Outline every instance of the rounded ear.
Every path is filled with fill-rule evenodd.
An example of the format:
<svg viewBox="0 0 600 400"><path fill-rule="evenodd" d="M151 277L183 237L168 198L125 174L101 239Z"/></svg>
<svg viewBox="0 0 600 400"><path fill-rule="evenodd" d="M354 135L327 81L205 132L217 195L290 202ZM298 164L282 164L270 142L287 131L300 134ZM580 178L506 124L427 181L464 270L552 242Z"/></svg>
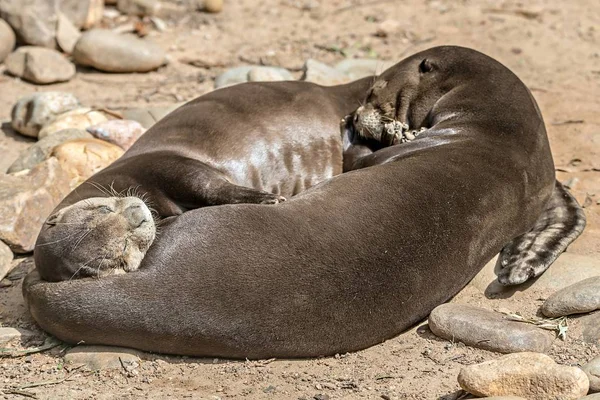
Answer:
<svg viewBox="0 0 600 400"><path fill-rule="evenodd" d="M52 226L54 226L56 225L58 221L59 213L56 213L51 215L46 219L45 224Z"/></svg>
<svg viewBox="0 0 600 400"><path fill-rule="evenodd" d="M419 65L419 71L422 73L426 73L430 72L434 70L435 66L430 60L426 59L424 59Z"/></svg>

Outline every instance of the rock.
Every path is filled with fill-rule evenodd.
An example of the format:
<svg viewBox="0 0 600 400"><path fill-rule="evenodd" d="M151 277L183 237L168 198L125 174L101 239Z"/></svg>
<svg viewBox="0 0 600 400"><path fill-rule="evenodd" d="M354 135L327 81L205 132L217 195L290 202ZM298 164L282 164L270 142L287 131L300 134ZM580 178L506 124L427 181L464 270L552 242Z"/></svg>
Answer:
<svg viewBox="0 0 600 400"><path fill-rule="evenodd" d="M222 11L223 7L223 0L204 0L202 9L207 12L212 13L218 13Z"/></svg>
<svg viewBox="0 0 600 400"><path fill-rule="evenodd" d="M141 108L134 108L125 110L121 112L123 118L127 120L131 120L139 122L144 128L148 129L158 121L171 112L178 108L185 103L177 103L170 106L163 107Z"/></svg>
<svg viewBox="0 0 600 400"><path fill-rule="evenodd" d="M65 362L74 365L84 365L91 370L114 369L119 369L128 364L139 363L141 353L135 350L126 348L106 346L84 346L78 346L68 350L64 358Z"/></svg>
<svg viewBox="0 0 600 400"><path fill-rule="evenodd" d="M87 131L97 138L114 144L125 150L129 149L131 146L146 130L139 122L130 120L110 120L87 128Z"/></svg>
<svg viewBox="0 0 600 400"><path fill-rule="evenodd" d="M581 367L588 377L590 385L588 390L591 392L600 392L600 356L597 356L586 364Z"/></svg>
<svg viewBox="0 0 600 400"><path fill-rule="evenodd" d="M11 74L37 84L46 84L67 81L74 77L76 71L75 66L56 50L32 46L25 46L18 49L7 57L5 61L7 69Z"/></svg>
<svg viewBox="0 0 600 400"><path fill-rule="evenodd" d="M121 156L124 152L121 148L113 144L93 138L89 139L78 139L65 142L54 148L52 156L56 157L63 169L70 176L72 188L76 186L97 172L105 168Z"/></svg>
<svg viewBox="0 0 600 400"><path fill-rule="evenodd" d="M589 383L588 378L580 368L558 365L549 357L543 354L527 352L507 355L495 360L468 366L462 369L458 377L458 382L463 389L477 396L499 396L512 395L524 397L530 400L538 400L559 399L563 400L578 399L588 393Z"/></svg>
<svg viewBox="0 0 600 400"><path fill-rule="evenodd" d="M386 38L393 35L399 31L402 25L399 21L393 20L384 20L378 24L376 29L375 36L379 37Z"/></svg>
<svg viewBox="0 0 600 400"><path fill-rule="evenodd" d="M588 278L600 275L600 259L592 257L565 252L538 278L527 284L528 292L534 290L551 293L571 285ZM498 283L495 271L496 265L496 258L493 258L471 282L470 284L491 297L511 295L518 291L523 290L523 285L519 285L510 287L503 286Z"/></svg>
<svg viewBox="0 0 600 400"><path fill-rule="evenodd" d="M6 58L13 50L15 46L16 42L16 38L14 32L8 23L1 19L0 20L0 63L2 63Z"/></svg>
<svg viewBox="0 0 600 400"><path fill-rule="evenodd" d="M280 81L285 81L286 77L283 76L279 70L275 68L265 67L261 68L255 67L248 72L247 81L252 82Z"/></svg>
<svg viewBox="0 0 600 400"><path fill-rule="evenodd" d="M10 173L15 173L26 169L30 169L49 158L54 148L64 142L75 139L84 138L90 138L93 136L84 130L78 129L65 129L42 139L35 143L25 150L13 164L9 168L7 172Z"/></svg>
<svg viewBox="0 0 600 400"><path fill-rule="evenodd" d="M158 68L166 63L166 54L159 46L149 41L141 39L133 35L122 35L108 30L94 29L84 33L75 46L73 53L73 57L76 63L81 65L90 66L102 71L127 73L134 72L147 72Z"/></svg>
<svg viewBox="0 0 600 400"><path fill-rule="evenodd" d="M26 340L36 335L32 332L24 329L8 327L0 327L0 346L4 345L9 342L15 340Z"/></svg>
<svg viewBox="0 0 600 400"><path fill-rule="evenodd" d="M141 17L146 16L155 16L159 14L161 7L161 3L157 0L117 0L117 9L124 14L131 15L136 15Z"/></svg>
<svg viewBox="0 0 600 400"><path fill-rule="evenodd" d="M107 115L100 111L95 111L89 108L78 108L59 115L52 121L44 126L40 131L38 135L39 140L66 129L79 129L84 130L91 126L108 120Z"/></svg>
<svg viewBox="0 0 600 400"><path fill-rule="evenodd" d="M581 398L578 400L600 400L600 393L596 393L598 394L592 394Z"/></svg>
<svg viewBox="0 0 600 400"><path fill-rule="evenodd" d="M584 342L593 344L600 345L600 312L591 315L585 316L579 319L583 327L582 338L581 338Z"/></svg>
<svg viewBox="0 0 600 400"><path fill-rule="evenodd" d="M20 42L32 45L51 48L55 48L56 44L55 35L57 23L57 13L59 9L60 0L2 0L0 3L0 16L8 22L14 30Z"/></svg>
<svg viewBox="0 0 600 400"><path fill-rule="evenodd" d="M492 396L494 397L488 397L480 398L477 400L528 400L524 398L516 396Z"/></svg>
<svg viewBox="0 0 600 400"><path fill-rule="evenodd" d="M269 74L273 75L276 74L282 78L281 80L291 80L295 79L287 69L278 67L252 66L241 66L229 69L220 75L215 80L215 88L220 88L229 86L240 83L247 82L249 78L249 73L252 71L253 76L260 74L264 75ZM264 70L269 71L263 73Z"/></svg>
<svg viewBox="0 0 600 400"><path fill-rule="evenodd" d="M504 353L528 351L545 352L550 348L553 340L553 334L529 324L505 319L502 314L480 308L467 305L450 303L438 306L431 313L429 317L429 327L436 336L449 340L458 341L473 347Z"/></svg>
<svg viewBox="0 0 600 400"><path fill-rule="evenodd" d="M61 168L56 159L50 158L27 172L23 172L16 175L0 175L0 239L10 246L13 252L24 253L32 251L38 234L44 221L60 201L70 192L69 177Z"/></svg>
<svg viewBox="0 0 600 400"><path fill-rule="evenodd" d="M9 247L0 240L0 282L4 278L11 268L13 259L13 254Z"/></svg>
<svg viewBox="0 0 600 400"><path fill-rule="evenodd" d="M60 11L66 15L73 23L78 28L89 29L98 24L102 20L104 9L104 0L60 0Z"/></svg>
<svg viewBox="0 0 600 400"><path fill-rule="evenodd" d="M71 54L74 48L76 43L82 35L79 30L64 14L60 13L58 15L58 19L56 35L56 40L60 48L67 54Z"/></svg>
<svg viewBox="0 0 600 400"><path fill-rule="evenodd" d="M334 68L313 59L308 59L304 65L304 71L301 80L328 86L342 84L352 80L345 74Z"/></svg>
<svg viewBox="0 0 600 400"><path fill-rule="evenodd" d="M21 98L15 105L12 110L11 126L17 131L27 136L36 137L43 126L54 119L58 115L76 108L80 106L79 100L70 93L60 92L40 92Z"/></svg>
<svg viewBox="0 0 600 400"><path fill-rule="evenodd" d="M549 297L544 303L541 309L542 313L548 317L559 317L573 314L586 313L600 309L600 276L596 276L584 280L560 290Z"/></svg>
<svg viewBox="0 0 600 400"><path fill-rule="evenodd" d="M375 60L377 59L346 59L336 64L335 69L348 76L351 80L355 80L369 76L376 75L384 71L394 65L394 62Z"/></svg>

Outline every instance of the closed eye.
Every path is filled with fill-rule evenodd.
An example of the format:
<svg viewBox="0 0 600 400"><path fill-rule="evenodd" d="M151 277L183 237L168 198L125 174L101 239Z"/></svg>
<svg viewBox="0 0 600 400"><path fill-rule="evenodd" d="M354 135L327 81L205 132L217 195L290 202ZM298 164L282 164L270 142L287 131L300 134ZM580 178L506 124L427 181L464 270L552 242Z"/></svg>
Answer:
<svg viewBox="0 0 600 400"><path fill-rule="evenodd" d="M96 209L100 212L105 214L114 212L114 210L107 206L100 206Z"/></svg>

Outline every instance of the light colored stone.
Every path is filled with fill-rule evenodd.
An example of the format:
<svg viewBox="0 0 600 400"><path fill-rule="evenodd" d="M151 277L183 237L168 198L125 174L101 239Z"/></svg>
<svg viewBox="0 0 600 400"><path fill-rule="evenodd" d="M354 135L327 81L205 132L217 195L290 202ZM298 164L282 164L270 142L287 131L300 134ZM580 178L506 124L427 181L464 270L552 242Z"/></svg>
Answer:
<svg viewBox="0 0 600 400"><path fill-rule="evenodd" d="M600 355L591 360L586 364L582 366L582 370L585 372L588 377L590 384L589 388L590 392L600 392Z"/></svg>
<svg viewBox="0 0 600 400"><path fill-rule="evenodd" d="M394 62L375 60L377 59L346 59L335 65L335 69L348 76L351 80L355 80L370 76L377 75L394 65Z"/></svg>
<svg viewBox="0 0 600 400"><path fill-rule="evenodd" d="M0 345L4 345L9 342L15 340L26 340L36 335L32 332L24 329L19 328L5 327L0 327Z"/></svg>
<svg viewBox="0 0 600 400"><path fill-rule="evenodd" d="M467 305L448 303L436 307L429 316L429 327L436 336L449 340L462 342L470 346L503 353L507 353L527 351L545 352L549 349L554 338L553 334L529 324L507 320L502 314L476 307Z"/></svg>
<svg viewBox="0 0 600 400"><path fill-rule="evenodd" d="M394 20L389 20L389 19L381 22L377 25L375 34L379 37L384 37L392 36L400 31L402 25L400 21Z"/></svg>
<svg viewBox="0 0 600 400"><path fill-rule="evenodd" d="M203 3L202 9L207 12L212 13L218 13L222 11L223 7L223 0L204 0Z"/></svg>
<svg viewBox="0 0 600 400"><path fill-rule="evenodd" d="M16 42L16 37L14 32L8 23L0 18L0 63L2 63L6 58L13 50L15 46Z"/></svg>
<svg viewBox="0 0 600 400"><path fill-rule="evenodd" d="M113 144L93 138L89 139L78 139L65 142L54 148L52 156L57 158L64 171L68 174L71 179L71 187L75 187L97 172L105 168L121 156L124 152L121 148Z"/></svg>
<svg viewBox="0 0 600 400"><path fill-rule="evenodd" d="M342 84L350 82L351 78L337 69L320 62L313 59L308 59L305 63L303 69L303 75L300 80L315 83L326 86Z"/></svg>
<svg viewBox="0 0 600 400"><path fill-rule="evenodd" d="M158 45L130 34L122 35L108 30L94 29L84 33L75 46L73 56L75 62L81 65L90 66L102 71L127 73L132 72L147 72L158 68L166 63L166 54Z"/></svg>
<svg viewBox="0 0 600 400"><path fill-rule="evenodd" d="M600 400L600 393L595 393L597 394L592 394L581 398L578 400Z"/></svg>
<svg viewBox="0 0 600 400"><path fill-rule="evenodd" d="M582 336L581 338L584 342L593 344L600 345L600 312L596 312L596 313L579 318L579 321L583 327L582 332Z"/></svg>
<svg viewBox="0 0 600 400"><path fill-rule="evenodd" d="M593 257L586 256L565 252L538 278L527 286L529 291L535 290L548 293L548 295L566 287L588 278L596 276L600 276L600 260ZM495 271L497 257L488 262L476 277L472 280L470 284L478 289L482 292L491 297L500 296L509 296L524 289L522 285L512 286L507 287L500 284L497 280L497 275Z"/></svg>
<svg viewBox="0 0 600 400"><path fill-rule="evenodd" d="M501 396L512 395L524 397L530 400L547 400L551 399L576 400L588 393L589 382L585 373L580 368L558 365L551 358L543 354L527 352L507 355L495 360L465 367L461 371L458 377L458 382L463 389L477 396Z"/></svg>
<svg viewBox="0 0 600 400"><path fill-rule="evenodd" d="M0 240L0 282L4 278L11 268L13 259L13 254L9 247Z"/></svg>
<svg viewBox="0 0 600 400"><path fill-rule="evenodd" d="M181 106L186 103L177 103L172 105L163 107L139 108L134 108L123 110L121 113L124 119L136 121L140 123L144 128L148 129L165 116Z"/></svg>
<svg viewBox="0 0 600 400"><path fill-rule="evenodd" d="M38 135L39 140L66 129L79 129L84 130L93 125L107 121L108 119L107 115L100 111L95 111L89 108L78 108L59 115L53 121L43 126Z"/></svg>
<svg viewBox="0 0 600 400"><path fill-rule="evenodd" d="M139 122L130 120L110 120L87 128L87 131L97 138L114 144L125 150L129 149L141 136L146 130Z"/></svg>
<svg viewBox="0 0 600 400"><path fill-rule="evenodd" d="M544 303L541 309L542 313L548 317L559 317L573 314L588 313L600 309L600 276L596 276L579 282L560 290L549 297Z"/></svg>
<svg viewBox="0 0 600 400"><path fill-rule="evenodd" d="M479 398L479 400L528 400L524 398L516 396L492 396L494 397L489 397Z"/></svg>
<svg viewBox="0 0 600 400"><path fill-rule="evenodd" d="M138 364L142 353L132 349L118 347L104 346L84 346L75 347L69 350L64 357L65 362L74 365L85 365L89 370L120 369L127 365Z"/></svg>
<svg viewBox="0 0 600 400"><path fill-rule="evenodd" d="M74 109L80 106L79 100L74 95L64 92L39 92L22 98L16 103L12 110L11 117L11 126L18 132L27 136L37 137L41 128L61 114Z"/></svg>
<svg viewBox="0 0 600 400"><path fill-rule="evenodd" d="M279 80L291 80L295 79L287 69L278 67L254 66L241 66L229 69L220 75L215 80L215 88L221 88L237 84L246 82L248 81L250 72L253 71L251 76L255 77L260 75L264 76L269 73L273 77L276 73L281 79Z"/></svg>
<svg viewBox="0 0 600 400"><path fill-rule="evenodd" d="M23 171L15 175L0 175L0 239L10 246L13 251L19 253L26 253L32 251L39 232L45 220L58 203L70 192L69 180L68 176L61 168L56 159L50 158L29 171Z"/></svg>
<svg viewBox="0 0 600 400"><path fill-rule="evenodd" d="M7 57L5 61L7 69L11 74L37 84L45 84L68 81L74 77L76 72L74 65L70 62L60 53L55 50L41 47L29 46L24 46L19 48Z"/></svg>
<svg viewBox="0 0 600 400"><path fill-rule="evenodd" d="M58 19L56 35L56 40L59 46L64 52L68 54L72 53L76 43L82 35L79 30L64 14L60 13L58 15Z"/></svg>
<svg viewBox="0 0 600 400"><path fill-rule="evenodd" d="M42 139L32 145L23 152L21 154L17 160L10 166L7 172L10 173L15 173L26 169L30 169L49 158L54 148L55 147L64 142L75 139L86 138L90 138L93 136L84 130L76 129L65 129Z"/></svg>
<svg viewBox="0 0 600 400"><path fill-rule="evenodd" d="M147 16L155 16L159 14L161 7L160 1L156 0L117 0L117 9L123 13L128 15Z"/></svg>
<svg viewBox="0 0 600 400"><path fill-rule="evenodd" d="M104 0L60 0L60 11L66 15L73 23L76 27L84 29L89 29L98 24L102 20L104 9Z"/></svg>
<svg viewBox="0 0 600 400"><path fill-rule="evenodd" d="M281 73L278 69L272 68L260 68L254 67L248 72L247 81L252 82L257 82L280 81L284 81L287 79Z"/></svg>
<svg viewBox="0 0 600 400"><path fill-rule="evenodd" d="M0 16L8 22L14 30L20 42L27 44L51 48L56 48L56 43L55 36L57 21L57 13L59 9L60 0L0 0Z"/></svg>

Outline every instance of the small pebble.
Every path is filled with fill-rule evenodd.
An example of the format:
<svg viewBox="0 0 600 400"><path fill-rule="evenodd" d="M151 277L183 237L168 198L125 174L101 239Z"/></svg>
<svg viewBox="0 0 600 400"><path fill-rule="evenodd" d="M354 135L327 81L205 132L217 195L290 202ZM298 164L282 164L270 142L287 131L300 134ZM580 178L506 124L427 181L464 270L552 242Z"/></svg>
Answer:
<svg viewBox="0 0 600 400"><path fill-rule="evenodd" d="M229 69L220 75L215 80L215 88L220 88L229 86L240 83L246 82L250 79L256 79L258 80L272 78L272 80L293 80L294 78L288 70L278 67L254 66L242 66Z"/></svg>
<svg viewBox="0 0 600 400"><path fill-rule="evenodd" d="M19 340L28 339L34 336L34 333L30 331L24 329L8 327L0 327L0 345L4 345L9 342L13 340Z"/></svg>
<svg viewBox="0 0 600 400"><path fill-rule="evenodd" d="M223 7L223 0L204 0L203 6L202 9L207 12L212 13L218 13L222 11Z"/></svg>
<svg viewBox="0 0 600 400"><path fill-rule="evenodd" d="M13 108L11 114L11 126L18 132L27 136L37 137L43 126L47 124L61 114L74 109L80 106L80 102L74 95L64 92L40 92L20 98Z"/></svg>
<svg viewBox="0 0 600 400"><path fill-rule="evenodd" d="M582 370L585 372L589 379L590 383L590 392L600 392L600 355L591 360L586 364L582 366Z"/></svg>
<svg viewBox="0 0 600 400"><path fill-rule="evenodd" d="M16 42L16 37L14 32L8 23L2 19L0 19L0 63L2 63L6 58L13 50L15 46Z"/></svg>
<svg viewBox="0 0 600 400"><path fill-rule="evenodd" d="M327 86L347 83L352 80L349 76L332 67L313 59L308 59L305 63L303 69L303 74L300 80Z"/></svg>
<svg viewBox="0 0 600 400"><path fill-rule="evenodd" d="M64 358L66 363L74 365L83 365L92 370L120 369L129 366L131 371L139 364L141 353L132 349L107 346L90 346L85 345L78 346L68 350Z"/></svg>
<svg viewBox="0 0 600 400"><path fill-rule="evenodd" d="M548 317L559 317L573 314L588 313L600 309L600 276L596 276L581 281L565 288L551 295L544 303L541 309L542 313Z"/></svg>
<svg viewBox="0 0 600 400"><path fill-rule="evenodd" d="M0 241L0 281L5 277L10 270L12 266L13 254L8 245L7 245Z"/></svg>
<svg viewBox="0 0 600 400"><path fill-rule="evenodd" d="M60 48L67 54L71 54L74 48L76 43L81 36L79 29L63 14L59 12L58 18L56 36L56 40Z"/></svg>
<svg viewBox="0 0 600 400"><path fill-rule="evenodd" d="M74 77L76 72L75 66L56 50L32 46L24 46L19 48L13 53L6 58L5 62L8 72L15 76L20 77L35 84L45 84L68 81Z"/></svg>
<svg viewBox="0 0 600 400"><path fill-rule="evenodd" d="M87 128L87 131L95 137L102 140L112 143L120 147L124 150L128 150L139 138L146 130L139 122L130 120L110 120Z"/></svg>

